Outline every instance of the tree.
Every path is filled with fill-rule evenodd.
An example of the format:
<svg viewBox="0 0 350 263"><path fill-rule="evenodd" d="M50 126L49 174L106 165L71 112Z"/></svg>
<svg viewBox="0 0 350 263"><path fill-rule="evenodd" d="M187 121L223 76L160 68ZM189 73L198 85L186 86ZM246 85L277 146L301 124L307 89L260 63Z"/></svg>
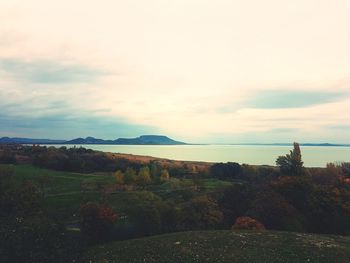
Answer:
<svg viewBox="0 0 350 263"><path fill-rule="evenodd" d="M124 173L123 175L122 171L119 170L115 172L114 175L113 175L116 181L116 184L119 185L123 185L124 183Z"/></svg>
<svg viewBox="0 0 350 263"><path fill-rule="evenodd" d="M163 169L161 172L160 179L162 182L167 181L168 181L170 177L169 173L167 169Z"/></svg>
<svg viewBox="0 0 350 263"><path fill-rule="evenodd" d="M304 212L308 211L308 203L310 198L315 190L315 186L311 180L311 178L306 176L302 177L288 176L279 177L277 180L271 182L272 189L276 192L283 196L287 202L294 206L294 207L300 211L304 211Z"/></svg>
<svg viewBox="0 0 350 263"><path fill-rule="evenodd" d="M81 228L82 232L86 237L90 243L95 243L101 241L107 240L110 236L113 225L118 218L117 214L115 214L111 208L106 205L102 205L94 202L89 202L82 205L80 210L81 218Z"/></svg>
<svg viewBox="0 0 350 263"><path fill-rule="evenodd" d="M229 162L227 163L217 163L211 166L210 168L210 172L212 176L222 180L229 180L236 179L240 179L240 178L242 174L242 169L239 163Z"/></svg>
<svg viewBox="0 0 350 263"><path fill-rule="evenodd" d="M128 215L130 220L134 225L136 229L136 233L138 236L142 236L154 234L159 233L161 226L161 217L157 205L158 204L154 202L134 203L132 208L128 211Z"/></svg>
<svg viewBox="0 0 350 263"><path fill-rule="evenodd" d="M136 179L137 184L143 186L143 187L150 183L151 183L151 179L150 170L148 166L143 166L145 167L141 167L137 176Z"/></svg>
<svg viewBox="0 0 350 263"><path fill-rule="evenodd" d="M134 194L130 200L131 205L126 208L125 212L128 218L128 220L135 228L136 232L136 236L140 236L149 235L157 233L161 230L161 219L160 210L162 206L162 199L154 193L147 191L139 191Z"/></svg>
<svg viewBox="0 0 350 263"><path fill-rule="evenodd" d="M124 175L124 182L127 184L131 184L135 182L136 176L136 171L132 168L128 167L125 172Z"/></svg>
<svg viewBox="0 0 350 263"><path fill-rule="evenodd" d="M255 192L249 184L234 184L229 187L224 191L222 196L219 200L220 206L224 214L224 220L226 225L229 226L239 217L245 214L248 209L250 208L255 197Z"/></svg>
<svg viewBox="0 0 350 263"><path fill-rule="evenodd" d="M257 194L256 198L253 203L251 208L245 213L245 215L256 219L262 223L268 229L280 230L291 231L297 231L301 232L305 230L304 222L304 218L302 214L280 194L275 192L270 189L265 190Z"/></svg>
<svg viewBox="0 0 350 263"><path fill-rule="evenodd" d="M12 177L15 176L13 167L9 167L0 166L0 262L23 262L34 263L49 262L71 262L76 261L76 254L81 244L72 238L65 228L63 224L54 220L45 209L45 201L42 193L36 185L29 181L21 183L15 182Z"/></svg>
<svg viewBox="0 0 350 263"><path fill-rule="evenodd" d="M276 161L276 164L280 167L280 171L285 174L290 175L301 175L303 172L303 164L300 147L298 143L297 144L295 141L293 150L290 151L290 154L286 154L285 156L279 156Z"/></svg>
<svg viewBox="0 0 350 263"><path fill-rule="evenodd" d="M348 204L342 200L337 191L330 191L323 188L317 188L312 194L309 198L308 206L306 211L304 212L307 218L307 224L308 222L307 230L311 232L317 233L330 234L349 235L350 231L350 209Z"/></svg>
<svg viewBox="0 0 350 263"><path fill-rule="evenodd" d="M199 196L194 198L189 202L182 204L181 209L179 213L179 226L181 230L191 229L192 230L199 229L203 229L214 228L222 222L223 218L223 214L215 200L212 199L207 196Z"/></svg>
<svg viewBox="0 0 350 263"><path fill-rule="evenodd" d="M150 171L152 179L154 180L160 177L161 173L161 168L156 162L152 161L150 164Z"/></svg>

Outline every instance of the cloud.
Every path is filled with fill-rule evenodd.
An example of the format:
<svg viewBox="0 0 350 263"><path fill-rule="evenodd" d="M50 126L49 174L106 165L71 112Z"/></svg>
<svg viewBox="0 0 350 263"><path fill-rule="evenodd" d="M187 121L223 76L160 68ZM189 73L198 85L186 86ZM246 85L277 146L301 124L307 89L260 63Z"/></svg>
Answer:
<svg viewBox="0 0 350 263"><path fill-rule="evenodd" d="M345 92L336 92L314 91L309 91L277 90L271 90L258 93L251 99L247 101L247 106L253 108L269 109L288 108L300 108L322 104L343 100L349 97L350 94Z"/></svg>
<svg viewBox="0 0 350 263"><path fill-rule="evenodd" d="M337 130L341 130L345 131L350 132L350 125L335 125L331 126L327 126L326 128Z"/></svg>
<svg viewBox="0 0 350 263"><path fill-rule="evenodd" d="M269 132L274 133L294 133L299 131L299 129L293 128L272 128L274 129L270 129Z"/></svg>
<svg viewBox="0 0 350 263"><path fill-rule="evenodd" d="M14 44L14 43L18 43L18 42L21 38L16 32L6 31L4 32L0 32L0 47L7 47Z"/></svg>
<svg viewBox="0 0 350 263"><path fill-rule="evenodd" d="M70 139L77 137L95 136L101 138L115 139L119 137L123 137L138 136L144 134L148 134L157 132L157 129L149 126L134 124L120 118L115 118L103 116L90 115L82 113L78 115L71 115L60 113L62 114L52 114L44 116L35 117L19 116L9 116L0 114L0 136L17 136L38 138L39 137L50 135L51 138Z"/></svg>
<svg viewBox="0 0 350 263"><path fill-rule="evenodd" d="M19 102L13 102L1 105L0 102L0 136L12 136L39 138L40 137L47 137L63 139L71 139L77 137L84 137L91 136L108 139L114 139L120 137L138 136L144 134L159 133L160 130L148 125L142 125L129 121L122 117L115 115L105 115L110 112L110 108L90 108L84 109L73 105L63 100L55 100L44 102L40 100L34 103L30 99Z"/></svg>
<svg viewBox="0 0 350 263"><path fill-rule="evenodd" d="M20 59L13 59L0 59L0 70L9 75L13 78L18 81L37 84L65 84L90 83L96 81L100 77L107 74L107 72L84 65L76 64L70 64L49 60L35 60L27 61Z"/></svg>
<svg viewBox="0 0 350 263"><path fill-rule="evenodd" d="M137 1L108 1L72 1L29 1L0 1L0 16L4 22L0 24L0 113L7 119L9 127L0 124L0 132L11 129L7 134L19 132L36 137L70 137L99 134L104 138L119 136L119 126L121 133L136 124L135 133L144 133L150 127L157 127L164 133L175 138L196 142L215 141L221 135L228 142L243 140L278 140L282 141L314 139L348 141L348 129L328 129L323 127L331 125L350 125L350 102L349 95L350 39L349 14L350 1L336 1L329 13L329 4L320 4L316 11L311 1L297 1L288 8L274 0L262 1L253 6L247 1L205 1L200 5L195 0L167 1ZM269 129L299 129L289 132ZM124 72L115 76L108 72ZM16 125L27 126L16 129Z"/></svg>

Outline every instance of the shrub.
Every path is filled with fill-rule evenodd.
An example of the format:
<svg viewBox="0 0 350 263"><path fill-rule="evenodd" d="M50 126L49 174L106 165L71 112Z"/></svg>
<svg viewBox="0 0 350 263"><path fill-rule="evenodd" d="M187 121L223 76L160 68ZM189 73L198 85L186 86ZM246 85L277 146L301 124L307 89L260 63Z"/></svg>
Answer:
<svg viewBox="0 0 350 263"><path fill-rule="evenodd" d="M257 220L247 216L242 216L244 217L238 217L235 222L235 223L232 228L232 229L237 230L250 230L261 231L265 230L265 226L260 222Z"/></svg>
<svg viewBox="0 0 350 263"><path fill-rule="evenodd" d="M216 202L207 196L199 196L194 198L189 202L187 202L181 206L181 210L179 214L179 221L178 219L180 229L207 229L215 227L221 223L223 219L223 214Z"/></svg>
<svg viewBox="0 0 350 263"><path fill-rule="evenodd" d="M237 163L229 162L227 163L218 163L211 166L210 171L211 175L216 178L225 180L240 179L240 178L242 174L242 169L240 165Z"/></svg>
<svg viewBox="0 0 350 263"><path fill-rule="evenodd" d="M15 153L14 153L10 150L8 149L4 149L6 150L0 151L0 163L5 164L12 164L16 163L16 157Z"/></svg>
<svg viewBox="0 0 350 263"><path fill-rule="evenodd" d="M227 226L231 225L238 217L246 213L246 211L250 208L252 203L254 199L254 192L252 188L249 184L235 184L225 190L222 196L219 200L220 205L224 214L225 222Z"/></svg>
<svg viewBox="0 0 350 263"><path fill-rule="evenodd" d="M253 203L251 209L245 215L255 218L261 222L269 229L281 230L290 231L301 231L305 230L304 223L304 218L300 212L292 205L281 195L277 193L270 189L260 192Z"/></svg>
<svg viewBox="0 0 350 263"><path fill-rule="evenodd" d="M94 202L89 202L83 205L82 205L80 210L81 216L81 227L82 233L87 239L89 243L94 243L107 240L111 237L111 231L116 220L117 220L118 216L114 213L112 209L106 205L102 205Z"/></svg>

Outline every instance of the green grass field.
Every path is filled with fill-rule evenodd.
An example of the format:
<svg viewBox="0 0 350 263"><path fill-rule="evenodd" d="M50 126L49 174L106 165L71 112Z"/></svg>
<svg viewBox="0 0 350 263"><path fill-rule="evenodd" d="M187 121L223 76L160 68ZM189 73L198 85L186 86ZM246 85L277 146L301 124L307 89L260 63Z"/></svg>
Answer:
<svg viewBox="0 0 350 263"><path fill-rule="evenodd" d="M256 232L222 230L218 231L185 232L155 236L146 238L115 242L91 248L85 255L86 262L110 262L127 263L150 262L164 263L201 262L230 263L239 262L252 263L250 262L283 263L311 262L318 263L327 263L331 262L348 263L350 258L350 237L323 235L304 234L298 233L269 231L260 233Z"/></svg>
<svg viewBox="0 0 350 263"><path fill-rule="evenodd" d="M44 169L30 165L14 165L15 174L14 178L17 183L21 183L26 181L30 181L42 186L43 191L45 195L45 199L49 212L64 221L69 223L76 221L79 210L81 204L90 201L99 201L101 198L101 193L98 189L99 186L112 186L116 183L114 177L107 173L89 174L76 173ZM110 204L117 213L124 212L135 200L142 201L146 195L145 191L150 191L159 196L165 200L176 200L181 194L183 190L190 190L193 186L192 180L186 179L171 178L168 182L161 184L148 186L144 189L131 191L117 191L107 197ZM215 191L231 185L232 183L211 178L201 179L201 192L194 192L197 195Z"/></svg>
<svg viewBox="0 0 350 263"><path fill-rule="evenodd" d="M113 183L114 180L112 176L108 175L94 174L85 174L57 171L39 168L31 165L14 165L15 174L14 178L17 183L22 183L28 181L30 181L42 187L45 197L44 199L49 212L64 221L74 221L77 214L78 214L80 205L85 202L99 200L99 192L93 189L86 191L82 191L82 185L87 184L97 185L99 184L104 185Z"/></svg>

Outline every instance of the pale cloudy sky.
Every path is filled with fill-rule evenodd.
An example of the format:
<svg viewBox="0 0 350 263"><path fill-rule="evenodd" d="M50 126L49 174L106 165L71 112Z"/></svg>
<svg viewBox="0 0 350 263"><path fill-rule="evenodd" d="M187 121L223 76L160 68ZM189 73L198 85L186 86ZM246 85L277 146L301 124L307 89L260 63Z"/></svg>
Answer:
<svg viewBox="0 0 350 263"><path fill-rule="evenodd" d="M190 142L327 142L350 143L350 0L146 0L0 0L0 136L69 139L79 136L92 136L109 139L137 136L143 134L162 134Z"/></svg>

